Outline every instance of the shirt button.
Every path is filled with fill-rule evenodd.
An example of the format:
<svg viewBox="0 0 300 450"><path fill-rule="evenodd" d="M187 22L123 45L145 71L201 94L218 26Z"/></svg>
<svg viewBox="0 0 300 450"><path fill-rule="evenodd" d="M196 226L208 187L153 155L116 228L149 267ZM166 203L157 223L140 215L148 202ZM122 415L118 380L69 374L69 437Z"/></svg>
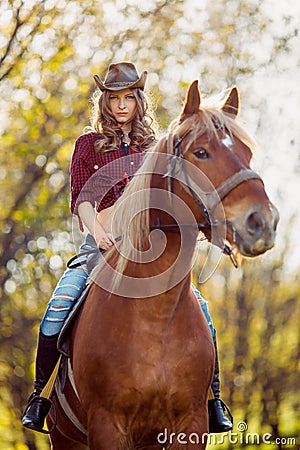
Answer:
<svg viewBox="0 0 300 450"><path fill-rule="evenodd" d="M100 167L98 165L94 165L94 169L98 170L97 169Z"/></svg>
<svg viewBox="0 0 300 450"><path fill-rule="evenodd" d="M132 161L131 160L130 165L134 165L134 162Z"/></svg>

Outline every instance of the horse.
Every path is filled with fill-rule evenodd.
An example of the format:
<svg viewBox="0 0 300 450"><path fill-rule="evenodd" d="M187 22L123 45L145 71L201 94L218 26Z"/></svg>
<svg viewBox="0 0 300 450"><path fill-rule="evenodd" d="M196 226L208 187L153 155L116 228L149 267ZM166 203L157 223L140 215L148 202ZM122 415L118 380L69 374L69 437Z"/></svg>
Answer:
<svg viewBox="0 0 300 450"><path fill-rule="evenodd" d="M63 394L56 389L52 397L56 412L56 419L52 408L47 422L49 428L56 424L50 435L52 450L127 450L132 449L151 450L193 448L205 449L208 435L208 419L207 404L214 367L214 350L211 335L202 311L191 288L191 276L195 248L200 230L210 242L219 247L235 261L236 254L254 258L272 248L274 244L279 214L267 195L261 177L250 168L254 143L238 120L240 104L238 88L233 85L220 105L204 104L197 79L188 88L182 111L169 128L168 133L155 144L113 208L113 234L121 237L113 249L107 252L93 272L90 290L76 320L71 337L71 350L68 375Z"/></svg>

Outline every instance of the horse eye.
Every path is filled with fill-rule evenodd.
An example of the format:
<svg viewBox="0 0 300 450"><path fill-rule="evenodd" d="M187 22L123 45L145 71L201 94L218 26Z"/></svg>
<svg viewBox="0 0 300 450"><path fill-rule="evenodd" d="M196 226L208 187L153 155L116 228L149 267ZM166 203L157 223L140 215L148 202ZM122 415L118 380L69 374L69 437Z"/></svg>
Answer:
<svg viewBox="0 0 300 450"><path fill-rule="evenodd" d="M209 157L209 155L206 149L202 147L198 148L194 153L194 155L197 157L195 158L202 159L208 159Z"/></svg>

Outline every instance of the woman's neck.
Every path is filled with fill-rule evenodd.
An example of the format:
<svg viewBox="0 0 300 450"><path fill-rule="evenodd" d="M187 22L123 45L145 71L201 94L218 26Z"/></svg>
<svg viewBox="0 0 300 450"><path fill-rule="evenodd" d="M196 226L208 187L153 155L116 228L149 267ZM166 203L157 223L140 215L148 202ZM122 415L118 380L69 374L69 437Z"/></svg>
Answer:
<svg viewBox="0 0 300 450"><path fill-rule="evenodd" d="M129 135L131 131L131 126L123 126L125 127L121 127L121 130L123 133L124 138L123 136L124 143L125 142L129 144L130 144L130 139Z"/></svg>

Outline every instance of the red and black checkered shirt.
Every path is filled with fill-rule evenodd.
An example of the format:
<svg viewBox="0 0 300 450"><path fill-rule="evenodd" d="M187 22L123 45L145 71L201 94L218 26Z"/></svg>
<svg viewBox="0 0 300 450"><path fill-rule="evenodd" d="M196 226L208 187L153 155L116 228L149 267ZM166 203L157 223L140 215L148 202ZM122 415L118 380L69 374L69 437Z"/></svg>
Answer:
<svg viewBox="0 0 300 450"><path fill-rule="evenodd" d="M103 152L96 152L94 145L99 138L98 134L94 132L90 132L80 136L76 141L70 168L71 188L71 203L70 208L72 213L78 214L78 207L81 202L89 201L98 212L113 205L120 196L129 180L135 173L142 163L144 158L144 153L133 150L126 144L122 144L118 150Z"/></svg>

